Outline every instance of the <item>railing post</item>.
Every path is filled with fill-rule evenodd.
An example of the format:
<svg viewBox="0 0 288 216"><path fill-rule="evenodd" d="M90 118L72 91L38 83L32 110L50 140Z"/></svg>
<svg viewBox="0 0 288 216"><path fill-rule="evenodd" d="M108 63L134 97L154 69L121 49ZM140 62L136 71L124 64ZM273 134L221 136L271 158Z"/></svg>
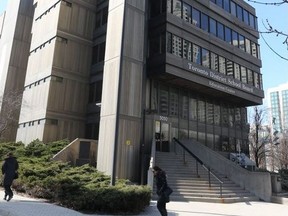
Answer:
<svg viewBox="0 0 288 216"><path fill-rule="evenodd" d="M209 187L211 187L210 173L210 166L208 169L208 177L209 183Z"/></svg>
<svg viewBox="0 0 288 216"><path fill-rule="evenodd" d="M222 198L222 183L220 183L220 198Z"/></svg>
<svg viewBox="0 0 288 216"><path fill-rule="evenodd" d="M186 164L186 156L184 148L183 151L183 163Z"/></svg>
<svg viewBox="0 0 288 216"><path fill-rule="evenodd" d="M198 179L200 176L198 172L198 163L196 159L196 172Z"/></svg>

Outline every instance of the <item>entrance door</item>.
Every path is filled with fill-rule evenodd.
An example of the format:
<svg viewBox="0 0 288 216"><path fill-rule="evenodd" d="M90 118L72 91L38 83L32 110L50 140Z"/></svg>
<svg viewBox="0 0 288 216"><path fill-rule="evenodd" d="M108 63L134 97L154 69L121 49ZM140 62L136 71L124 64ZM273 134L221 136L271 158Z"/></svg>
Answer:
<svg viewBox="0 0 288 216"><path fill-rule="evenodd" d="M167 152L169 152L170 149L169 144L170 146L169 139L169 125L167 122L155 121L155 133L156 147L156 151Z"/></svg>

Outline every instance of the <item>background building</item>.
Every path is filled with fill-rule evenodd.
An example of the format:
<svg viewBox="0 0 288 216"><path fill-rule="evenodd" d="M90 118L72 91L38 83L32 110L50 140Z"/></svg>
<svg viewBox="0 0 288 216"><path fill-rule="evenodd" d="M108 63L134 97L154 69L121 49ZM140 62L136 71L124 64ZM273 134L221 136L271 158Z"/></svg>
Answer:
<svg viewBox="0 0 288 216"><path fill-rule="evenodd" d="M0 99L0 137L6 140L15 140L18 126L18 122L21 104L22 94L24 88L24 84L31 39L31 29L34 9L33 6L33 0L27 0L23 1L17 0L9 1L7 11L0 15Z"/></svg>
<svg viewBox="0 0 288 216"><path fill-rule="evenodd" d="M258 44L257 19L254 8L241 0L233 1L185 0L119 0L115 1L101 0L61 1L47 0L34 2L35 9L32 30L32 38L24 88L23 99L16 140L28 143L37 138L45 142L65 138L72 140L78 137L98 140L97 168L111 175L136 181L144 180L148 167L152 149L152 140L156 138L156 151L170 151L173 147L171 138L194 139L214 150L223 153L236 152L236 146L241 146L242 152L248 154L249 150L248 143L247 106L262 104L262 100L264 96L262 86L261 63Z"/></svg>
<svg viewBox="0 0 288 216"><path fill-rule="evenodd" d="M267 92L268 98L268 105L270 112L271 110L270 117L271 115L270 122L271 127L278 131L279 133L283 133L283 132L288 130L288 83L287 83L277 87L268 89L268 94Z"/></svg>

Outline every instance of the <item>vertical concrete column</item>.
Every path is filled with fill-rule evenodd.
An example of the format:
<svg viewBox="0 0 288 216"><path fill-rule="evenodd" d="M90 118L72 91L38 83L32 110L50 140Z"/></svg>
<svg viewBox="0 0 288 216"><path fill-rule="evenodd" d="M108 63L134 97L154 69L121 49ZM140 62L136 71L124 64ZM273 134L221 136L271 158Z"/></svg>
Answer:
<svg viewBox="0 0 288 216"><path fill-rule="evenodd" d="M142 119L142 86L145 60L144 55L144 45L145 40L144 36L145 24L145 7L146 1L140 0L125 0L121 1L109 1L109 9L107 33L105 61L104 69L100 127L99 136L98 154L97 169L113 175L113 169L116 169L116 177L123 178L127 178L133 181L137 181L139 177L140 149Z"/></svg>

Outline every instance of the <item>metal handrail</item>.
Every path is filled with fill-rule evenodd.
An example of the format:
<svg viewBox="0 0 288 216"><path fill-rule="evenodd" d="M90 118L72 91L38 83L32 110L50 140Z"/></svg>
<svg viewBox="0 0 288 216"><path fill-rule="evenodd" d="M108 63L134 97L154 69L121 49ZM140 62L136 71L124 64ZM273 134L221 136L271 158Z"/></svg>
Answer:
<svg viewBox="0 0 288 216"><path fill-rule="evenodd" d="M212 175L220 184L220 198L222 198L222 191L223 185L223 181L220 180L216 175L216 174L211 171L210 167L208 167L203 163L201 159L200 159L194 154L184 145L177 139L174 136L173 141L176 143L181 147L196 160L196 169L197 175L199 178L198 169L198 163L200 163L200 164L204 169L208 171L209 187L211 187L211 180L210 176Z"/></svg>
<svg viewBox="0 0 288 216"><path fill-rule="evenodd" d="M154 138L153 137L151 148L151 153L149 165L149 168L147 172L147 183L152 189L153 187L154 182L153 180L154 178L153 173L152 171L155 164L156 147L156 142Z"/></svg>

